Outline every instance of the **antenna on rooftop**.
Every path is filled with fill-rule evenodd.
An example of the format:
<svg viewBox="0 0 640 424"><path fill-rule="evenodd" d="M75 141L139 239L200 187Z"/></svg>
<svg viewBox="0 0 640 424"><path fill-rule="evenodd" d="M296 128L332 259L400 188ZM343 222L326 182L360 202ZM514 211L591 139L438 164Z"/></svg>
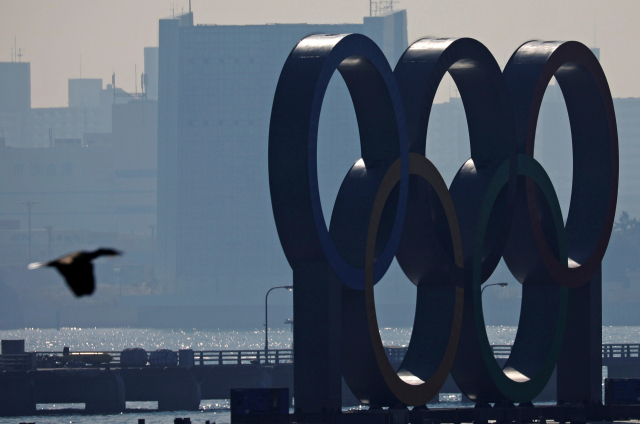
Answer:
<svg viewBox="0 0 640 424"><path fill-rule="evenodd" d="M82 56L80 53L80 62L79 69L80 75L80 79L82 79Z"/></svg>
<svg viewBox="0 0 640 424"><path fill-rule="evenodd" d="M14 62L21 62L21 58L25 55L23 53L24 49L20 48L17 47L17 36L14 36L14 47L12 50L12 57L11 61Z"/></svg>
<svg viewBox="0 0 640 424"><path fill-rule="evenodd" d="M384 16L393 13L393 4L399 2L396 0L370 0L370 16Z"/></svg>
<svg viewBox="0 0 640 424"><path fill-rule="evenodd" d="M189 13L191 13L191 0L189 0Z"/></svg>

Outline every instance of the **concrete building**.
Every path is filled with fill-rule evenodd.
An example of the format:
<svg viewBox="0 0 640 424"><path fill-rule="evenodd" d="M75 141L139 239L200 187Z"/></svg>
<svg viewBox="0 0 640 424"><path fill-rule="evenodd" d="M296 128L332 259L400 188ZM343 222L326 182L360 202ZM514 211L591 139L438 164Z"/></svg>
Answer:
<svg viewBox="0 0 640 424"><path fill-rule="evenodd" d="M470 157L469 137L464 108L460 97L451 97L448 102L438 103L432 106L428 127L426 150L426 155L437 167L446 183L450 184L460 168Z"/></svg>
<svg viewBox="0 0 640 424"><path fill-rule="evenodd" d="M116 105L122 105L136 99L135 96L119 88L114 89L110 83L103 89L101 79L69 79L69 88L68 107L50 108L33 108L30 112L27 132L21 144L13 147L50 147L54 145L57 139L66 139L81 140L79 144L87 144L84 140L86 134L107 134L112 132L112 108Z"/></svg>
<svg viewBox="0 0 640 424"><path fill-rule="evenodd" d="M393 66L407 46L406 11L400 11L383 16L366 17L362 23L333 25L285 24L235 26L209 25L193 25L193 13L160 21L159 44L158 217L158 273L168 285L176 281L176 293L215 305L244 305L253 309L264 301L264 295L271 286L291 283L291 272L280 247L273 220L269 195L267 164L268 133L271 105L280 72L289 52L301 38L314 33L364 33L377 42ZM360 157L357 126L352 104L342 78L337 73L332 81L325 98L321 120L318 151L321 193L327 219L340 184L348 169Z"/></svg>
<svg viewBox="0 0 640 424"><path fill-rule="evenodd" d="M620 169L619 192L617 210L617 215L624 211L628 212L631 217L640 219L640 98L615 98L614 103L618 128L620 155Z"/></svg>
<svg viewBox="0 0 640 424"><path fill-rule="evenodd" d="M158 47L144 47L144 72L145 80L144 78L145 95L148 100L158 100L158 54L159 50Z"/></svg>
<svg viewBox="0 0 640 424"><path fill-rule="evenodd" d="M29 118L31 106L30 63L10 62L0 62L0 138L4 138L5 145L20 145L28 130Z"/></svg>
<svg viewBox="0 0 640 424"><path fill-rule="evenodd" d="M30 200L40 202L33 210L33 217L39 227L50 225L58 228L121 232L148 232L148 224L155 224L156 186L155 163L156 159L157 103L150 101L137 101L113 106L113 132L109 134L109 143L87 145L74 145L33 148L20 148L4 147L0 156L0 178L3 182L0 195L3 206L0 219L21 219L21 229L26 227L26 214L21 201Z"/></svg>
<svg viewBox="0 0 640 424"><path fill-rule="evenodd" d="M104 89L102 79L81 78L68 80L68 107L31 108L30 63L11 62L7 63L0 62L0 138L4 138L5 145L12 147L53 147L57 140L81 140L79 144L86 144L85 134L93 134L88 142L95 141L95 134L107 134L112 132L112 108L114 104L126 104L132 100L141 99L157 100L158 47L145 48L145 70L141 84L144 88L144 92L138 95L131 94L108 83Z"/></svg>

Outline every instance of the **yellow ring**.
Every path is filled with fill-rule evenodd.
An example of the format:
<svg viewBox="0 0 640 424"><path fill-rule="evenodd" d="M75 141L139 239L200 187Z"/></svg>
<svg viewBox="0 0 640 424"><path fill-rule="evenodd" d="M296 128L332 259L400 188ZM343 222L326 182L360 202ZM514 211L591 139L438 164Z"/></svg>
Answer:
<svg viewBox="0 0 640 424"><path fill-rule="evenodd" d="M448 376L456 354L462 323L464 291L461 281L457 282L453 322L449 341L444 355L436 371L426 382L407 372L398 375L389 362L382 343L377 322L374 293L374 275L375 247L380 219L389 195L400 179L400 158L390 168L380 185L372 210L367 237L365 267L365 290L366 306L370 335L375 355L382 375L389 388L399 401L407 405L414 406L424 405L438 394ZM409 174L423 177L434 189L444 209L449 225L453 247L455 263L459 268L463 268L463 259L462 242L455 208L447 186L435 166L425 157L416 153L409 153Z"/></svg>

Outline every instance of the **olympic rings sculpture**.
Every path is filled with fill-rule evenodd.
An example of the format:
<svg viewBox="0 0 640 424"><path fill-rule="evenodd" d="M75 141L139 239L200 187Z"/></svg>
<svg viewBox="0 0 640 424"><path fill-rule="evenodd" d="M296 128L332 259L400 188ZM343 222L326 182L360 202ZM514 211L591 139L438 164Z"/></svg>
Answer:
<svg viewBox="0 0 640 424"><path fill-rule="evenodd" d="M364 403L383 406L425 404L436 395L450 372L463 393L477 402L530 402L544 387L553 372L562 345L567 314L568 291L586 283L599 268L612 232L618 189L618 141L613 102L603 69L589 48L577 42L526 42L515 52L502 72L487 47L472 39L421 39L408 48L393 71L375 42L360 34L310 35L297 44L284 65L275 94L269 136L269 182L275 221L284 253L292 267L305 263L326 263L341 283L342 323L342 373L352 392ZM362 156L349 170L338 193L328 229L321 209L317 172L317 132L324 93L336 69L342 76L350 92L358 123ZM536 124L544 92L553 76L562 89L571 125L574 168L570 208L565 226L553 185L541 165L533 158ZM425 156L427 125L436 89L447 71L454 79L464 105L470 137L471 156L447 188L435 166ZM373 286L381 279L395 257L417 291L416 315L410 343L402 366L394 372L384 352L377 324ZM481 287L503 257L514 276L524 285L520 321L511 355L502 369L497 363L489 345L482 312Z"/></svg>

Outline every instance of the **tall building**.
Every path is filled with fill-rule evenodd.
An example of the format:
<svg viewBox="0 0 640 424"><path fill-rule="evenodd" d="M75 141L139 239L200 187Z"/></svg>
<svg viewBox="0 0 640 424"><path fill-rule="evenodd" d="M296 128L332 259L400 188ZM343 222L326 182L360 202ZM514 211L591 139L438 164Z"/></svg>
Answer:
<svg viewBox="0 0 640 424"><path fill-rule="evenodd" d="M0 213L0 220L21 220L21 229L27 226L27 216L25 207L21 202L27 200L40 202L33 208L33 225L39 228L49 225L59 228L96 231L149 233L148 224L155 224L156 180L157 103L153 101L136 101L126 104L113 105L113 132L106 135L104 142L87 145L68 143L58 143L51 147L29 148L3 147L0 156L0 178L3 183L0 189L0 201L3 207Z"/></svg>
<svg viewBox="0 0 640 424"><path fill-rule="evenodd" d="M305 36L315 33L363 33L378 43L393 66L407 46L406 11L398 11L384 16L366 17L363 23L330 25L284 24L235 26L217 25L193 25L193 15L189 13L174 19L161 19L159 32L158 211L158 275L181 295L209 299L211 304L257 305L263 302L266 291L273 286L291 283L291 272L280 247L273 219L269 194L267 165L268 131L272 100L281 69L291 49ZM318 150L321 195L327 220L339 186L351 165L360 157L358 130L350 97L340 76L336 73L327 91L321 117Z"/></svg>
<svg viewBox="0 0 640 424"><path fill-rule="evenodd" d="M619 191L617 209L617 215L619 216L621 212L626 211L633 218L640 219L640 98L615 98L614 103L618 128L620 159L620 168Z"/></svg>
<svg viewBox="0 0 640 424"><path fill-rule="evenodd" d="M145 75L144 83L146 98L150 100L158 100L158 47L144 47L144 77Z"/></svg>
<svg viewBox="0 0 640 424"><path fill-rule="evenodd" d="M72 108L98 108L100 105L100 96L102 88L102 79L79 78L81 79L69 79L68 84L68 106Z"/></svg>
<svg viewBox="0 0 640 424"><path fill-rule="evenodd" d="M4 138L5 145L19 145L25 136L28 129L29 116L31 105L30 63L26 62L0 62L0 138Z"/></svg>
<svg viewBox="0 0 640 424"><path fill-rule="evenodd" d="M107 134L112 132L112 109L114 105L126 104L137 98L119 88L115 88L110 84L102 89L102 79L68 79L68 107L34 108L30 110L27 132L19 144L11 144L15 147L52 147L59 140L76 140L81 144L87 145L85 138L87 134Z"/></svg>

